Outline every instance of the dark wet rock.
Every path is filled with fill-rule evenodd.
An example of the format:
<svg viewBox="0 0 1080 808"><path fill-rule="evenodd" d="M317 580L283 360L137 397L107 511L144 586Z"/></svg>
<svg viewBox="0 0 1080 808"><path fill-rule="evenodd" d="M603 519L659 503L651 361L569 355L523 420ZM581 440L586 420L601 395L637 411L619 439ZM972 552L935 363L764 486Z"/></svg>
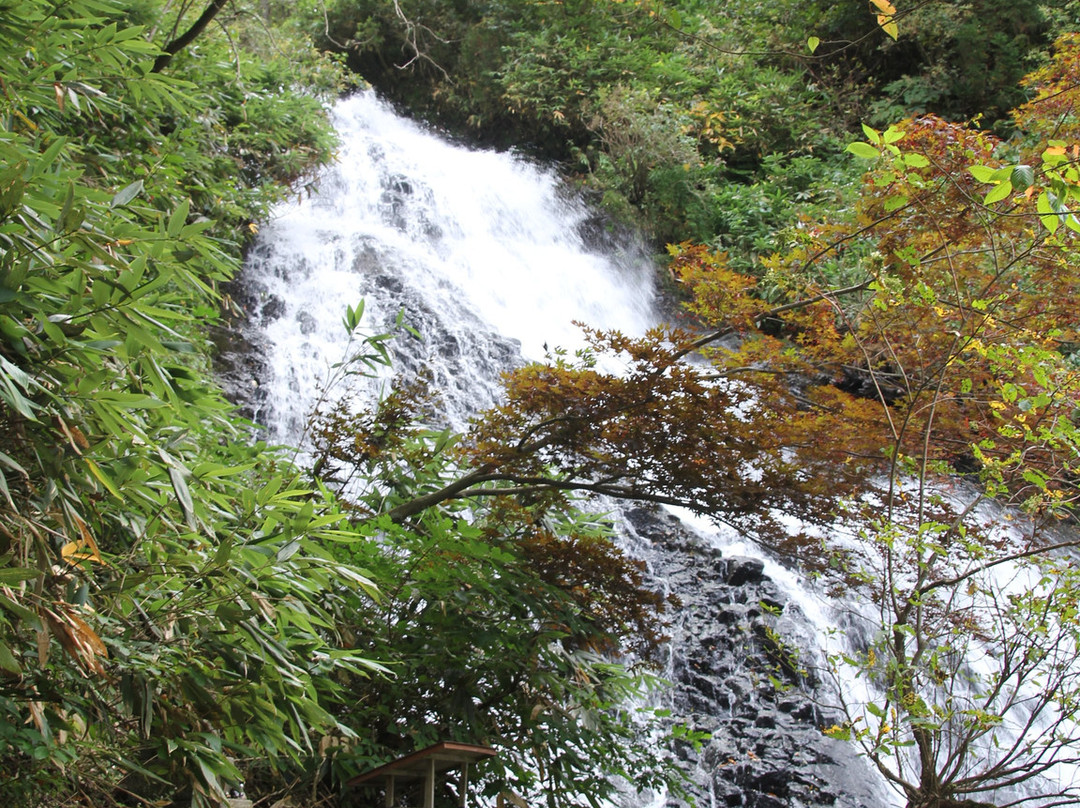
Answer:
<svg viewBox="0 0 1080 808"><path fill-rule="evenodd" d="M764 563L758 559L742 557L733 557L728 559L726 583L732 587L741 587L745 585L761 583L764 579Z"/></svg>
<svg viewBox="0 0 1080 808"><path fill-rule="evenodd" d="M697 805L734 806L741 808L880 808L881 802L865 762L858 758L853 747L825 736L820 728L830 723L817 706L821 696L805 618L767 575L761 559L724 556L666 512L637 507L626 513L639 554L648 559L652 575L682 601L672 618L673 652L668 676L673 682L671 697L673 719L696 730L710 732L712 738L691 756L686 745L676 745L674 752L691 775ZM677 800L669 799L669 808L683 808Z"/></svg>
<svg viewBox="0 0 1080 808"><path fill-rule="evenodd" d="M268 296L259 308L261 322L265 324L281 318L284 314L286 310L286 305L284 301L275 296Z"/></svg>
<svg viewBox="0 0 1080 808"><path fill-rule="evenodd" d="M269 371L260 351L236 328L226 325L211 327L209 336L214 346L213 362L216 378L227 399L237 405L242 416L251 419L266 397L260 385Z"/></svg>
<svg viewBox="0 0 1080 808"><path fill-rule="evenodd" d="M318 326L317 322L312 314L306 311L301 311L297 313L296 318L300 325L301 334L308 335L316 331Z"/></svg>

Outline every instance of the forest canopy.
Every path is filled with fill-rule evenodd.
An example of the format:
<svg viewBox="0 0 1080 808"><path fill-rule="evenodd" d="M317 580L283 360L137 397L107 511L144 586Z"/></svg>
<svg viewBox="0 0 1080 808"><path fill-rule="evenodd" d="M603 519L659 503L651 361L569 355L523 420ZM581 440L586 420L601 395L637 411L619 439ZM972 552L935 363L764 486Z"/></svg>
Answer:
<svg viewBox="0 0 1080 808"><path fill-rule="evenodd" d="M775 3L523 2L160 3L155 0L17 0L0 13L0 790L11 805L221 804L239 779L262 797L333 794L352 773L441 739L495 744L507 765L484 780L489 797L506 788L559 805L599 804L620 778L639 788L680 788L675 768L646 741L627 700L649 690L670 602L651 591L641 566L615 546L610 526L581 510L580 493L691 507L870 604L877 638L860 653L834 652L824 673L857 672L877 695L861 703L840 692L829 734L856 743L913 808L956 806L1036 783L1043 805L1078 799L1071 785L1041 779L1077 762L1075 723L1080 697L1075 520L1080 388L1076 361L1080 156L1080 6L1074 2ZM681 318L638 339L587 329L590 352L527 365L506 375L504 400L461 436L429 428L420 385L405 384L358 415L333 409L312 420L317 462L302 468L290 450L266 446L222 394L213 374L211 328L241 314L229 291L244 248L275 202L304 189L334 153L324 105L358 81L352 69L416 111L489 143L501 136L560 163L611 214L644 227L663 250ZM357 368L391 363L389 335L365 334L359 308L344 312ZM597 354L619 356L626 373L600 371ZM1001 588L1002 569L1024 586Z"/></svg>

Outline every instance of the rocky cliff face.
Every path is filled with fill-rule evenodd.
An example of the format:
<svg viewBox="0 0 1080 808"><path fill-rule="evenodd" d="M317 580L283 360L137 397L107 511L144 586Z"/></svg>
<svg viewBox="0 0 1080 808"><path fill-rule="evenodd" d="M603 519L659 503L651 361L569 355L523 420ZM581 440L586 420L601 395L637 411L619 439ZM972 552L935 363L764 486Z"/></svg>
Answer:
<svg viewBox="0 0 1080 808"><path fill-rule="evenodd" d="M682 601L682 608L672 615L671 704L673 719L712 736L699 752L689 744L680 744L675 751L692 777L692 786L699 808L731 806L750 808L808 808L813 805L840 808L880 808L888 802L864 761L856 756L852 746L824 736L820 730L837 719L823 707L826 686L816 675L815 642L805 617L779 586L765 575L762 561L744 557L726 557L667 512L638 508L626 514L633 534L631 550L648 559L653 577Z"/></svg>

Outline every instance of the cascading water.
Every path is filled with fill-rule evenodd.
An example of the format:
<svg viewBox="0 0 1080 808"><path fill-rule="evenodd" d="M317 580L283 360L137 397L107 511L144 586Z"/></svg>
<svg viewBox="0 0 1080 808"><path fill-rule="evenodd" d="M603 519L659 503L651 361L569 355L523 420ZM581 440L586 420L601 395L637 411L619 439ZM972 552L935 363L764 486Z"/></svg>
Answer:
<svg viewBox="0 0 1080 808"><path fill-rule="evenodd" d="M595 223L586 207L564 193L556 176L518 158L457 147L398 117L370 93L360 93L338 104L334 117L343 145L336 167L320 180L318 195L279 210L250 255L244 281L257 338L274 372L263 382L260 420L280 439L296 439L330 363L341 359L347 337L340 323L346 305L366 300L365 327L376 330L390 325L400 310L422 339L397 353L398 370L429 369L450 422L460 426L468 415L494 402L499 372L524 358L541 360L547 347L573 349L583 341L573 321L640 334L651 322L654 291L652 271L636 244L601 251L588 246Z"/></svg>
<svg viewBox="0 0 1080 808"><path fill-rule="evenodd" d="M338 103L334 115L343 146L337 165L320 179L318 194L280 207L252 250L237 293L248 314L247 338L254 354L234 366L230 383L274 439L292 443L302 439L305 419L346 348L345 309L364 299L367 330L387 330L400 311L422 338L395 340L395 370L430 372L450 425L461 426L470 414L496 400L499 372L526 359L541 359L549 348L575 349L583 340L573 320L638 335L654 322L654 268L634 240L610 238L584 205L563 190L556 176L512 155L475 151L450 144L396 115L368 92ZM776 637L811 650L815 643L814 613L827 622L822 602L798 588L798 580L776 565L729 553L716 530L694 528L667 512L639 508L628 511L623 532L628 551L646 560L658 582L682 598L683 607L673 620L672 689L667 696L675 718L714 736L700 753L687 744L675 750L691 773L699 805L762 808L821 805L872 808L888 804L875 780L848 747L820 734L826 718L815 704L815 682L780 655Z"/></svg>

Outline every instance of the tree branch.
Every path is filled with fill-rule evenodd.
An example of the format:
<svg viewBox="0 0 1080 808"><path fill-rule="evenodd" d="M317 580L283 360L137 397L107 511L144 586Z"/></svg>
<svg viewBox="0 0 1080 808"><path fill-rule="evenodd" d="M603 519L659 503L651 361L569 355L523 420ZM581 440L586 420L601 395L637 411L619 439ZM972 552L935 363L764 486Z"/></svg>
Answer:
<svg viewBox="0 0 1080 808"><path fill-rule="evenodd" d="M157 57L150 72L156 73L161 72L170 62L174 56L192 43L207 27L224 7L228 0L211 0L203 12L187 31L167 44L163 49L163 53Z"/></svg>

